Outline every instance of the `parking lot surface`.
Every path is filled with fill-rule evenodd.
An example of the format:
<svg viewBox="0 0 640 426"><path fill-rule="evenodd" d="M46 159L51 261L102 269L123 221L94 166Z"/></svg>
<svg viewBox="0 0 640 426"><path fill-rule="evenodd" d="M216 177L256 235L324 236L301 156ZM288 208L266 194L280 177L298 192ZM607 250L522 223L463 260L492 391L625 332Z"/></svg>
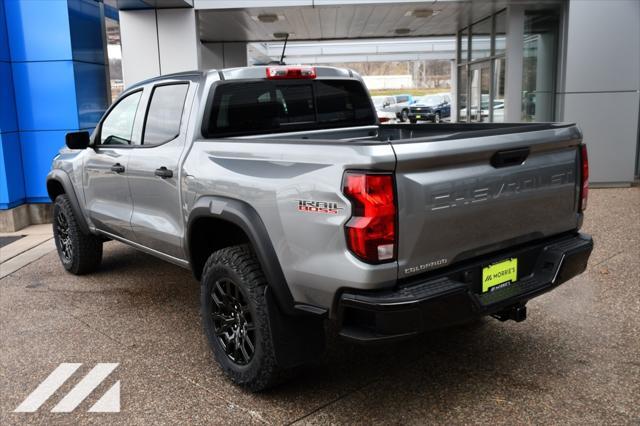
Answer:
<svg viewBox="0 0 640 426"><path fill-rule="evenodd" d="M56 253L49 250L0 279L0 425L35 423L46 424L96 423L159 424L337 423L468 424L640 424L640 188L592 190L583 231L593 234L596 245L586 273L528 304L528 320L518 323L492 320L433 332L405 342L363 348L332 337L324 362L301 371L294 379L262 395L248 393L228 382L211 357L199 320L199 285L189 272L114 242L106 243L102 269L93 275L78 277L64 272ZM60 363L83 363L77 372L33 414L12 412ZM118 367L71 413L51 413L51 409L98 363L119 363ZM87 410L118 380L121 384L120 413L92 413Z"/></svg>

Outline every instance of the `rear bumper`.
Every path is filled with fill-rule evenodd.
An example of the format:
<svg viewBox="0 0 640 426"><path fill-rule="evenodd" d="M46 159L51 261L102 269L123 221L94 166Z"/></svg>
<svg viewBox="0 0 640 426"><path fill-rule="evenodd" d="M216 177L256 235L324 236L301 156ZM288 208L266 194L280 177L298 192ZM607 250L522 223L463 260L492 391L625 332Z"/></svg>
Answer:
<svg viewBox="0 0 640 426"><path fill-rule="evenodd" d="M471 320L478 317L499 313L516 306L523 306L529 300L551 290L584 271L593 246L592 238L586 234L574 233L471 260L420 280L401 284L392 290L368 292L346 290L340 295L337 307L340 336L354 340L364 342L388 340L411 336L428 330ZM496 261L516 256L523 267L516 282L505 288L484 294L480 292L482 271L483 267Z"/></svg>

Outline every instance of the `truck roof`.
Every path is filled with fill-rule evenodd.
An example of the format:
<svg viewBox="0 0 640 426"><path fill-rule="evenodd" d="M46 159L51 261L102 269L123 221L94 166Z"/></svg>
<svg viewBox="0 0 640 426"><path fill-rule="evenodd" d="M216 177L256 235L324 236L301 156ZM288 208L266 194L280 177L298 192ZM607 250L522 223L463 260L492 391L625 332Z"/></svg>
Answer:
<svg viewBox="0 0 640 426"><path fill-rule="evenodd" d="M296 65L262 65L258 66L242 67L231 68L184 71L150 78L136 83L129 87L127 90L153 82L168 80L183 77L205 77L209 75L218 74L223 80L252 79L260 79L266 77L267 68L279 67L290 68L297 68L314 67L316 74L316 78L359 78L359 75L350 69L326 66Z"/></svg>

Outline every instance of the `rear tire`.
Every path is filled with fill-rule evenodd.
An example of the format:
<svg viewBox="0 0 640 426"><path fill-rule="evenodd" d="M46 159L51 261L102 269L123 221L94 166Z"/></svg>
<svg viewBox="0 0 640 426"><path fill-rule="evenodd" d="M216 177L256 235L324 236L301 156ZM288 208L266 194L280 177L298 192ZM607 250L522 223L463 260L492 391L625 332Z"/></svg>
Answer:
<svg viewBox="0 0 640 426"><path fill-rule="evenodd" d="M80 227L73 211L70 199L65 193L57 197L54 204L53 213L53 232L55 243L61 262L66 270L76 275L82 275L95 271L99 266L101 262L103 251L102 238L91 234L85 234Z"/></svg>
<svg viewBox="0 0 640 426"><path fill-rule="evenodd" d="M276 344L273 339L268 309L267 291L267 282L256 257L249 245L238 245L218 250L210 256L204 267L201 283L201 313L204 330L216 360L230 380L254 392L266 389L278 383L282 375L282 371L276 359Z"/></svg>

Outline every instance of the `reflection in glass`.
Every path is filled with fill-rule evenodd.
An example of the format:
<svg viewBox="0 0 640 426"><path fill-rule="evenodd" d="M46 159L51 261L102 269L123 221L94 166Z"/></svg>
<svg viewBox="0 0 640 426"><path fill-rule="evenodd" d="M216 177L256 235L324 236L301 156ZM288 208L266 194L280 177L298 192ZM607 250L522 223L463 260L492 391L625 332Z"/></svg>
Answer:
<svg viewBox="0 0 640 426"><path fill-rule="evenodd" d="M471 122L484 122L489 121L490 80L491 73L491 69L488 63L484 62L481 67L473 68L471 74L471 85L470 89L471 93L470 109L469 113Z"/></svg>
<svg viewBox="0 0 640 426"><path fill-rule="evenodd" d="M463 63L468 61L468 54L469 30L470 29L466 28L461 32L459 39L459 50L460 54L459 61Z"/></svg>
<svg viewBox="0 0 640 426"><path fill-rule="evenodd" d="M494 55L500 55L505 54L506 44L506 10L503 11L495 15L495 42Z"/></svg>
<svg viewBox="0 0 640 426"><path fill-rule="evenodd" d="M492 122L504 122L505 112L505 76L506 60L505 57L494 60L493 79L494 79L493 88L494 91L493 96L493 113Z"/></svg>
<svg viewBox="0 0 640 426"><path fill-rule="evenodd" d="M556 59L556 53L558 34L558 15L554 12L526 12L525 17L525 26L523 60L522 101L522 121L553 121Z"/></svg>
<svg viewBox="0 0 640 426"><path fill-rule="evenodd" d="M458 83L457 87L458 93L458 121L465 122L467 121L467 66L462 66L458 68Z"/></svg>
<svg viewBox="0 0 640 426"><path fill-rule="evenodd" d="M506 9L474 24L458 33L459 57L457 96L458 104L458 121L465 122L504 122L505 117L506 43ZM469 51L467 47L466 40L470 41ZM466 65L468 56L471 63Z"/></svg>
<svg viewBox="0 0 640 426"><path fill-rule="evenodd" d="M111 110L103 122L100 132L100 143L106 145L127 145L131 144L132 135L135 118L142 91L138 91L127 95L125 98L120 100L118 104Z"/></svg>
<svg viewBox="0 0 640 426"><path fill-rule="evenodd" d="M118 21L107 17L105 17L105 27L107 42L107 51L109 71L111 102L115 101L124 89L122 73L122 57L120 33L120 25Z"/></svg>
<svg viewBox="0 0 640 426"><path fill-rule="evenodd" d="M491 56L491 43L492 21L490 17L472 25L471 52L471 60L474 60L484 58Z"/></svg>
<svg viewBox="0 0 640 426"><path fill-rule="evenodd" d="M471 71L470 99L469 113L471 121L477 121L477 117L479 108L479 90L480 70L476 68Z"/></svg>

